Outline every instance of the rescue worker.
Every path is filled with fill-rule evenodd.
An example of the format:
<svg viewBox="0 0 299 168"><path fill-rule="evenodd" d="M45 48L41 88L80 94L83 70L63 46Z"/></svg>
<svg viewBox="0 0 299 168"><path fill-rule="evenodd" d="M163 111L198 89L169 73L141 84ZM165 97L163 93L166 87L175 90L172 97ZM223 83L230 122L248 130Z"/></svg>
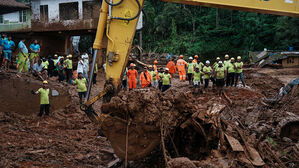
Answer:
<svg viewBox="0 0 299 168"><path fill-rule="evenodd" d="M213 77L212 76L212 67L210 65L210 61L208 60L207 59L206 64L203 68L203 73L204 77L203 75L204 81L204 88L208 88L209 82L210 79L213 83L214 84L215 82Z"/></svg>
<svg viewBox="0 0 299 168"><path fill-rule="evenodd" d="M215 63L214 62L213 67L214 71L216 68L217 66L218 68L218 62L220 61L220 57L217 57Z"/></svg>
<svg viewBox="0 0 299 168"><path fill-rule="evenodd" d="M123 78L122 83L122 88L126 90L127 88L127 76L128 68L126 67Z"/></svg>
<svg viewBox="0 0 299 168"><path fill-rule="evenodd" d="M84 63L82 59L83 58L79 56L78 58L77 71L78 75L80 72L83 74Z"/></svg>
<svg viewBox="0 0 299 168"><path fill-rule="evenodd" d="M37 63L34 64L32 68L32 72L33 76L37 76L38 77L43 81L47 78L47 72L42 70L44 69L43 68L42 61L39 59Z"/></svg>
<svg viewBox="0 0 299 168"><path fill-rule="evenodd" d="M198 93L198 88L200 88L200 82L202 77L202 73L199 69L199 67L196 67L194 72L193 73L193 83L194 93Z"/></svg>
<svg viewBox="0 0 299 168"><path fill-rule="evenodd" d="M78 74L78 78L74 80L74 85L77 85L78 89L78 95L80 100L80 104L82 104L83 101L82 100L83 95L85 99L86 97L87 92L87 88L86 86L87 82L86 78L84 78L82 73L80 71Z"/></svg>
<svg viewBox="0 0 299 168"><path fill-rule="evenodd" d="M65 58L67 58L64 62L64 63L66 67L66 81L70 83L71 85L72 83L72 69L73 71L72 62L72 55L70 54Z"/></svg>
<svg viewBox="0 0 299 168"><path fill-rule="evenodd" d="M128 80L129 86L129 90L135 89L137 86L137 75L138 75L136 70L133 68L135 68L133 63L131 63L130 66L130 68L127 73Z"/></svg>
<svg viewBox="0 0 299 168"><path fill-rule="evenodd" d="M152 86L151 85L152 78L151 75L148 71L148 68L146 67L145 66L143 72L141 72L140 77L140 84L142 87L143 88Z"/></svg>
<svg viewBox="0 0 299 168"><path fill-rule="evenodd" d="M158 83L159 87L158 85L160 91L161 89L162 91L162 87L163 81L161 77L164 73L164 69L162 67L159 69L159 73L158 74L160 78L159 81L159 85Z"/></svg>
<svg viewBox="0 0 299 168"><path fill-rule="evenodd" d="M170 88L171 84L171 75L169 74L169 70L170 69L166 68L165 69L164 75L163 73L161 77L162 81L162 92L166 92L165 91Z"/></svg>
<svg viewBox="0 0 299 168"><path fill-rule="evenodd" d="M96 61L93 74L93 84L95 85L97 81L98 65Z"/></svg>
<svg viewBox="0 0 299 168"><path fill-rule="evenodd" d="M53 73L55 73L52 75L57 76L58 74L57 66L58 60L58 55L56 54L54 54L54 60L53 58L54 66L55 68Z"/></svg>
<svg viewBox="0 0 299 168"><path fill-rule="evenodd" d="M176 66L174 62L175 60L173 57L172 60L168 62L169 63L165 66L169 69L169 74L171 74L172 78L173 76L176 72Z"/></svg>
<svg viewBox="0 0 299 168"><path fill-rule="evenodd" d="M10 35L7 40L2 41L3 47L3 52L5 60L4 65L5 70L8 71L9 67L8 63L10 62L11 64L12 60L12 50L14 49L15 45L16 44L12 41L12 37Z"/></svg>
<svg viewBox="0 0 299 168"><path fill-rule="evenodd" d="M40 45L39 45L37 40L34 40L32 44L31 44L29 48L30 48L30 64L32 70L32 66L36 63L39 58L40 49Z"/></svg>
<svg viewBox="0 0 299 168"><path fill-rule="evenodd" d="M229 55L227 53L224 58L223 66L226 68L228 62L230 62Z"/></svg>
<svg viewBox="0 0 299 168"><path fill-rule="evenodd" d="M194 60L192 62L197 64L197 61L199 57L197 56L199 55L195 55L194 58Z"/></svg>
<svg viewBox="0 0 299 168"><path fill-rule="evenodd" d="M215 71L216 81L216 85L218 93L218 95L221 95L223 91L223 86L224 88L225 83L224 79L226 74L226 70L224 66L222 61L219 61L218 64L217 68L216 66L214 73Z"/></svg>
<svg viewBox="0 0 299 168"><path fill-rule="evenodd" d="M240 77L243 87L247 86L245 84L243 73L243 69L242 71L243 66L243 62L241 60L241 56L238 56L237 58L237 62L235 64L236 68L235 77L235 87L237 86L239 78Z"/></svg>
<svg viewBox="0 0 299 168"><path fill-rule="evenodd" d="M157 68L158 61L156 59L154 62L153 69L154 67L154 71L158 72L158 66Z"/></svg>
<svg viewBox="0 0 299 168"><path fill-rule="evenodd" d="M18 58L17 69L18 67L18 72L22 72L24 69L24 72L28 72L28 64L29 60L28 57L29 53L28 55L28 50L25 44L25 40L24 38L19 42L18 47L19 51Z"/></svg>
<svg viewBox="0 0 299 168"><path fill-rule="evenodd" d="M65 71L66 65L64 63L64 57L61 57L59 60L58 64L57 62L58 77L58 81L61 82L65 80Z"/></svg>
<svg viewBox="0 0 299 168"><path fill-rule="evenodd" d="M228 61L225 68L226 68L227 72L227 77L226 84L227 88L229 86L233 86L234 82L235 74L235 68L236 70L235 63L235 59L233 57L229 60L231 61Z"/></svg>
<svg viewBox="0 0 299 168"><path fill-rule="evenodd" d="M150 66L149 71L150 69L150 73L152 77L152 86L156 88L158 88L158 83L159 77L158 72L154 70L154 67Z"/></svg>
<svg viewBox="0 0 299 168"><path fill-rule="evenodd" d="M35 93L32 89L32 94L40 94L40 111L38 115L40 118L43 114L45 110L45 113L48 117L50 110L50 106L49 97L50 89L48 87L48 82L46 81L41 82L43 83L43 84L42 88L38 89Z"/></svg>
<svg viewBox="0 0 299 168"><path fill-rule="evenodd" d="M179 73L180 81L183 82L186 80L186 73L185 69L188 63L182 58L185 56L181 55L180 54L180 59L177 60L177 64L176 65Z"/></svg>
<svg viewBox="0 0 299 168"><path fill-rule="evenodd" d="M2 38L0 35L0 58L1 56L0 61L0 67L4 66L5 60L3 48L4 46L4 42L8 40L6 36L6 34L2 34Z"/></svg>
<svg viewBox="0 0 299 168"><path fill-rule="evenodd" d="M88 79L89 65L89 57L87 53L85 53L87 52L83 53L82 57L83 63L84 61L83 72L83 77L87 79Z"/></svg>
<svg viewBox="0 0 299 168"><path fill-rule="evenodd" d="M192 76L194 71L195 63L193 63L193 58L191 57L189 57L189 63L187 65L187 74L188 80L190 85L192 85Z"/></svg>

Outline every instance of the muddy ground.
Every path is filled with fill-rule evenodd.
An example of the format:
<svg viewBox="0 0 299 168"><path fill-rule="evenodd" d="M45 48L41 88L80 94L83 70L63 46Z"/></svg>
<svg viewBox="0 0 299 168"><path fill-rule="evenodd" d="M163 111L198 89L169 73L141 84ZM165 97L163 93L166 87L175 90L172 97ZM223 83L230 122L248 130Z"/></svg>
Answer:
<svg viewBox="0 0 299 168"><path fill-rule="evenodd" d="M32 89L36 89L41 86L40 81L35 80L31 77L23 75L21 79L16 78L14 73L1 73L0 78L1 103L0 108L0 167L107 167L110 162L115 160L111 146L106 138L99 137L96 129L79 107L77 92L75 87L55 82L50 79L50 87L56 89L61 94L57 97L51 97L51 113L49 117L37 117L39 109L39 96L29 94ZM192 89L187 82L182 83L175 79L172 88L164 96L174 95L175 92L184 93L185 99L192 100L193 106L184 101L192 109L192 113L199 111L205 112L213 104L222 104L227 107L220 113L224 132L238 139L244 147L249 146L255 148L262 158L264 163L263 167L297 167L299 158L298 147L298 131L293 132L288 138L280 137L279 129L284 119L298 117L299 110L299 88L294 89L278 103L272 106L262 102L263 98L272 98L282 86L295 76L299 76L298 69L286 70L280 70L264 69L246 69L245 78L248 88L226 88L226 97L217 95L214 89L210 89L202 94L193 94ZM239 152L233 152L227 141L222 145L225 149L216 144L211 145L199 144L203 138L192 129L173 128L176 132L170 133L177 148L175 150L169 137L165 139L167 154L170 158L189 157L175 160L170 159L169 162L172 167L182 167L186 165L200 167L255 167ZM165 162L161 148L158 146L153 152L143 159L128 162L130 167L165 167ZM97 87L93 91L93 96L103 88L103 75L99 74ZM235 125L240 129L246 142L244 142L234 127ZM97 102L94 106L96 112L100 112L101 102ZM214 138L219 140L219 135L215 134ZM126 95L130 95L130 92L121 92ZM274 152L274 155L269 154L270 150ZM298 130L298 125L295 125L295 130ZM171 118L177 122L178 118ZM169 123L173 126L178 124ZM206 145L209 148L202 148ZM179 109L176 113L180 113Z"/></svg>

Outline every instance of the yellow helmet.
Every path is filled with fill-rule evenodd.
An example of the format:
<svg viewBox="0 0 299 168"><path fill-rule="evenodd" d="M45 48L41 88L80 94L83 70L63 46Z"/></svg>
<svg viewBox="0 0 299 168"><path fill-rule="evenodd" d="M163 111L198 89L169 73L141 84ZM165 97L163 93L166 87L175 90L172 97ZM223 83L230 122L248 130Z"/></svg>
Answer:
<svg viewBox="0 0 299 168"><path fill-rule="evenodd" d="M43 84L47 84L49 83L45 80L44 79Z"/></svg>
<svg viewBox="0 0 299 168"><path fill-rule="evenodd" d="M72 55L70 54L66 57L68 58L72 58Z"/></svg>
<svg viewBox="0 0 299 168"><path fill-rule="evenodd" d="M216 60L220 60L220 57L217 57Z"/></svg>
<svg viewBox="0 0 299 168"><path fill-rule="evenodd" d="M229 58L229 55L227 54L226 53L225 58Z"/></svg>
<svg viewBox="0 0 299 168"><path fill-rule="evenodd" d="M231 60L234 61L236 59L232 57Z"/></svg>
<svg viewBox="0 0 299 168"><path fill-rule="evenodd" d="M241 58L241 56L238 56L237 59L240 60Z"/></svg>

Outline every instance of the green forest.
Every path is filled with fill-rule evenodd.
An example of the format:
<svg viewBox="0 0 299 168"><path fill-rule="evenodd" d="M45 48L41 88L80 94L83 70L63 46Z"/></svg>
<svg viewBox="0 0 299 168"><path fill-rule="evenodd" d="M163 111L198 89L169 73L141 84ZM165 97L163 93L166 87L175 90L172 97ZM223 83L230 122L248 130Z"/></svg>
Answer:
<svg viewBox="0 0 299 168"><path fill-rule="evenodd" d="M297 18L239 11L203 7L199 6L192 6L170 3L154 0L146 0L144 10L147 16L146 26L143 31L143 47L145 51L154 51L160 53L184 54L186 56L192 56L197 54L203 58L212 57L223 56L228 53L234 56L241 55L246 58L248 51L262 51L265 47L269 50L288 50L290 46L298 49L299 45L299 19Z"/></svg>

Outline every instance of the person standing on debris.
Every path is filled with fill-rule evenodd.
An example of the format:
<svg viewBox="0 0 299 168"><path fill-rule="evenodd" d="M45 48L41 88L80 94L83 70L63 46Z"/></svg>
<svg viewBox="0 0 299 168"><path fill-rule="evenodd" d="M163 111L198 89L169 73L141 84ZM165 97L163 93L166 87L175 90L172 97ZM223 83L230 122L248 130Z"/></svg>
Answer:
<svg viewBox="0 0 299 168"><path fill-rule="evenodd" d="M153 69L154 67L154 71L158 72L158 66L157 68L158 61L156 59L154 62Z"/></svg>
<svg viewBox="0 0 299 168"><path fill-rule="evenodd" d="M228 63L230 62L229 55L227 53L224 58L223 66L226 68Z"/></svg>
<svg viewBox="0 0 299 168"><path fill-rule="evenodd" d="M142 73L141 71L140 78L140 84L142 87L143 88L148 87L152 86L151 85L152 78L151 75L148 71L147 67L144 67L144 69Z"/></svg>
<svg viewBox="0 0 299 168"><path fill-rule="evenodd" d="M208 60L207 59L206 64L203 68L203 72L204 76L203 76L205 84L204 82L204 88L208 88L209 82L210 79L213 83L214 85L214 81L215 82L213 77L212 76L212 67L210 65L210 61Z"/></svg>
<svg viewBox="0 0 299 168"><path fill-rule="evenodd" d="M173 77L173 74L176 73L176 67L174 61L176 59L172 58L172 60L168 62L168 64L166 66L169 70L170 75Z"/></svg>
<svg viewBox="0 0 299 168"><path fill-rule="evenodd" d="M162 87L163 81L161 77L164 73L164 69L161 67L158 72L159 77L160 77L158 82L158 86L159 90L162 90Z"/></svg>
<svg viewBox="0 0 299 168"><path fill-rule="evenodd" d="M220 62L220 57L217 57L216 60L213 65L213 69L215 70L218 66L219 60Z"/></svg>
<svg viewBox="0 0 299 168"><path fill-rule="evenodd" d="M177 65L176 65L179 72L180 81L183 82L185 81L186 77L186 70L185 70L188 63L182 58L185 56L181 55L180 54L180 59L177 60Z"/></svg>
<svg viewBox="0 0 299 168"><path fill-rule="evenodd" d="M219 61L218 64L217 68L216 66L214 73L215 71L216 81L216 85L218 92L219 95L221 95L223 91L223 88L225 83L224 78L225 78L226 70L224 66L222 61Z"/></svg>
<svg viewBox="0 0 299 168"><path fill-rule="evenodd" d="M12 50L14 49L15 45L16 44L12 41L12 37L10 35L7 40L2 41L3 45L3 52L5 60L4 65L6 71L8 71L9 67L9 61L11 64L12 60Z"/></svg>
<svg viewBox="0 0 299 168"><path fill-rule="evenodd" d="M58 81L61 82L65 80L65 71L66 65L64 63L64 57L61 57L59 60L58 64L57 62L58 77Z"/></svg>
<svg viewBox="0 0 299 168"><path fill-rule="evenodd" d="M89 57L87 53L85 53L87 52L83 53L82 57L83 63L84 61L83 72L83 77L86 79L88 79L89 65Z"/></svg>
<svg viewBox="0 0 299 168"><path fill-rule="evenodd" d="M0 39L0 58L1 56L0 63L0 67L3 67L5 62L4 51L3 52L4 47L4 43L8 40L6 36L6 34L2 34L2 37Z"/></svg>
<svg viewBox="0 0 299 168"><path fill-rule="evenodd" d="M228 74L227 75L226 85L227 87L229 86L233 86L234 82L235 74L236 65L235 67L235 60L233 57L229 60L231 61L228 61L225 67L227 71Z"/></svg>
<svg viewBox="0 0 299 168"><path fill-rule="evenodd" d="M150 72L150 73L152 77L152 86L156 88L158 88L158 82L159 78L158 71L155 71L153 67L151 67L149 68Z"/></svg>
<svg viewBox="0 0 299 168"><path fill-rule="evenodd" d="M40 94L40 111L38 115L40 118L43 114L45 110L45 113L48 117L50 110L49 111L50 107L49 97L50 89L48 87L48 83L47 81L43 81L43 87L39 89L35 92L32 90L32 94Z"/></svg>
<svg viewBox="0 0 299 168"><path fill-rule="evenodd" d="M197 93L198 93L198 88L200 88L200 82L202 77L202 73L199 69L199 67L196 67L194 72L193 73L193 82L194 92Z"/></svg>
<svg viewBox="0 0 299 168"><path fill-rule="evenodd" d="M29 50L30 48L30 65L31 67L36 63L39 58L40 49L40 45L39 45L37 40L33 40L35 41L30 45Z"/></svg>
<svg viewBox="0 0 299 168"><path fill-rule="evenodd" d="M58 55L56 54L54 54L54 59L53 59L55 70L54 68L53 75L56 76L58 75L58 70L57 66L58 68L57 62L58 64Z"/></svg>
<svg viewBox="0 0 299 168"><path fill-rule="evenodd" d="M188 80L190 85L192 85L192 76L194 71L195 63L193 63L193 58L191 57L189 57L189 63L187 65L187 74Z"/></svg>
<svg viewBox="0 0 299 168"><path fill-rule="evenodd" d="M28 61L29 63L28 57L29 53L28 55L28 50L25 44L25 40L24 38L19 42L18 46L19 50L18 59L17 68L18 66L18 72L22 72L24 69L24 72L28 72Z"/></svg>
<svg viewBox="0 0 299 168"><path fill-rule="evenodd" d="M165 70L164 75L163 73L161 77L162 81L162 92L164 92L168 89L170 88L171 84L171 76L168 71L170 70L167 68L165 68Z"/></svg>
<svg viewBox="0 0 299 168"><path fill-rule="evenodd" d="M70 83L71 85L72 83L72 69L73 71L72 62L72 55L70 54L65 58L67 58L64 62L64 63L66 67L66 81Z"/></svg>
<svg viewBox="0 0 299 168"><path fill-rule="evenodd" d="M77 71L78 74L81 73L83 74L84 62L83 63L82 57L79 56L78 58Z"/></svg>
<svg viewBox="0 0 299 168"><path fill-rule="evenodd" d="M85 99L86 97L87 92L87 88L86 86L87 82L86 78L84 78L82 73L80 71L78 74L78 78L74 80L74 84L77 85L78 89L78 93L80 101L80 103L81 105L83 101L82 100L83 95Z"/></svg>
<svg viewBox="0 0 299 168"><path fill-rule="evenodd" d="M245 84L243 73L243 69L242 71L243 66L243 62L241 60L241 56L238 56L237 58L237 62L235 64L236 68L236 72L235 76L236 74L235 81L235 87L237 86L239 78L240 77L243 87L247 86Z"/></svg>
<svg viewBox="0 0 299 168"><path fill-rule="evenodd" d="M195 55L193 61L192 62L196 64L197 64L198 55Z"/></svg>
<svg viewBox="0 0 299 168"><path fill-rule="evenodd" d="M138 77L137 71L133 68L135 68L133 63L131 63L130 66L130 68L127 73L128 80L129 86L129 90L135 89L137 86L137 75Z"/></svg>

